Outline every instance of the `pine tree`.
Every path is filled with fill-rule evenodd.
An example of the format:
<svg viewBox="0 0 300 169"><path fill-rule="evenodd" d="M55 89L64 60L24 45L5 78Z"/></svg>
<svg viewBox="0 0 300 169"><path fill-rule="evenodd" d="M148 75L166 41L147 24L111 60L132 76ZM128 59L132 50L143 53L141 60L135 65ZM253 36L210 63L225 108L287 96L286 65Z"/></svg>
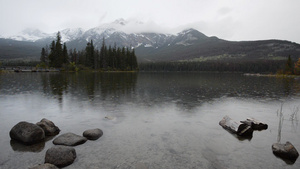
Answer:
<svg viewBox="0 0 300 169"><path fill-rule="evenodd" d="M88 42L86 48L85 47L86 62L86 66L88 67L95 68L95 61L93 41L91 39L91 42Z"/></svg>
<svg viewBox="0 0 300 169"><path fill-rule="evenodd" d="M49 66L49 49L48 45L46 45L45 50L45 62L46 66Z"/></svg>
<svg viewBox="0 0 300 169"><path fill-rule="evenodd" d="M50 49L49 60L49 66L51 67L55 67L56 65L55 66L56 54L56 45L54 39L50 45Z"/></svg>
<svg viewBox="0 0 300 169"><path fill-rule="evenodd" d="M99 50L95 50L95 69L99 69L100 67L99 61L100 55L100 51Z"/></svg>
<svg viewBox="0 0 300 169"><path fill-rule="evenodd" d="M126 70L132 70L132 62L131 53L129 49L127 47L126 50Z"/></svg>
<svg viewBox="0 0 300 169"><path fill-rule="evenodd" d="M58 32L56 41L53 40L50 46L50 53L48 57L49 59L49 65L52 67L58 67L58 68L62 67L63 64L68 62L68 54L66 44L62 47L61 40L60 32Z"/></svg>
<svg viewBox="0 0 300 169"><path fill-rule="evenodd" d="M90 53L90 57L92 68L94 68L95 70L96 66L96 62L95 64L96 60L95 55L95 51L92 39L91 42L91 46Z"/></svg>
<svg viewBox="0 0 300 169"><path fill-rule="evenodd" d="M78 54L78 64L85 65L86 59L85 53L83 51L79 51Z"/></svg>
<svg viewBox="0 0 300 169"><path fill-rule="evenodd" d="M116 67L118 70L122 70L121 61L121 48L118 47L116 51Z"/></svg>
<svg viewBox="0 0 300 169"><path fill-rule="evenodd" d="M42 64L43 62L45 65L46 61L46 56L47 58L46 53L46 52L45 48L42 48L40 60Z"/></svg>
<svg viewBox="0 0 300 169"><path fill-rule="evenodd" d="M137 58L135 54L135 50L133 49L131 53L131 57L132 63L131 62L132 66L132 70L138 70L138 67Z"/></svg>
<svg viewBox="0 0 300 169"><path fill-rule="evenodd" d="M105 40L103 36L103 40L102 45L100 51L100 61L99 59L100 64L99 64L101 69L106 69L107 67L107 48L105 44Z"/></svg>
<svg viewBox="0 0 300 169"><path fill-rule="evenodd" d="M108 65L107 65L109 69L113 68L113 52L111 46L108 47L107 57L107 61Z"/></svg>
<svg viewBox="0 0 300 169"><path fill-rule="evenodd" d="M78 54L75 47L72 51L72 49L69 50L70 60L72 62L76 64L77 64L78 60L77 56L78 58Z"/></svg>
<svg viewBox="0 0 300 169"><path fill-rule="evenodd" d="M285 66L285 70L284 73L287 74L293 74L293 64L291 58L291 56L289 55Z"/></svg>
<svg viewBox="0 0 300 169"><path fill-rule="evenodd" d="M120 59L121 65L121 70L124 70L122 71L126 70L127 64L126 65L127 61L126 56L126 50L124 46L121 51Z"/></svg>
<svg viewBox="0 0 300 169"><path fill-rule="evenodd" d="M58 68L62 67L62 65L64 60L63 55L63 51L61 41L60 31L59 33L58 31L57 36L57 37L55 45L56 45L55 48L56 52L55 67L60 67Z"/></svg>
<svg viewBox="0 0 300 169"><path fill-rule="evenodd" d="M296 63L295 62L294 72L296 75L300 75L300 57Z"/></svg>
<svg viewBox="0 0 300 169"><path fill-rule="evenodd" d="M63 46L63 51L62 60L62 64L67 64L69 60L68 57L69 57L68 54L66 43L64 43Z"/></svg>
<svg viewBox="0 0 300 169"><path fill-rule="evenodd" d="M117 55L116 57L117 53L117 50L116 43L114 43L114 46L112 50L112 66L113 70L116 70L117 68Z"/></svg>

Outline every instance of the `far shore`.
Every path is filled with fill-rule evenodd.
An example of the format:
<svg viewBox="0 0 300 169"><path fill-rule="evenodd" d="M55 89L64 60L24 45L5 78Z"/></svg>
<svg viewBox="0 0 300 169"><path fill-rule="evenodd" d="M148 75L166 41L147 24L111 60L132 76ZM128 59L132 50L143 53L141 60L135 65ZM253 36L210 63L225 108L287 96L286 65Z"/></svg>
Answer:
<svg viewBox="0 0 300 169"><path fill-rule="evenodd" d="M300 79L300 76L299 75L295 75L279 74L269 74L253 73L244 73L245 76L250 76L265 77L270 77L285 78L291 78Z"/></svg>

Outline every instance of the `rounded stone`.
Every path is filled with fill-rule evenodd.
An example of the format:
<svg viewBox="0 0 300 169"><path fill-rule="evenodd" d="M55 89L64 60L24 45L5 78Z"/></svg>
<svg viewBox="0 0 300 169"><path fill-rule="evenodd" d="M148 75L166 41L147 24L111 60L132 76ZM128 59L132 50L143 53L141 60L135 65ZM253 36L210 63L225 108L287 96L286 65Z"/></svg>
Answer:
<svg viewBox="0 0 300 169"><path fill-rule="evenodd" d="M272 146L272 150L275 155L280 157L284 159L287 159L292 161L296 161L297 157L298 159L299 154L295 147L289 142L286 142L286 144L274 143Z"/></svg>
<svg viewBox="0 0 300 169"><path fill-rule="evenodd" d="M17 124L11 129L9 134L11 138L11 139L19 141L26 144L33 144L41 141L44 140L45 136L44 130L42 128L35 124L23 121L22 121Z"/></svg>
<svg viewBox="0 0 300 169"><path fill-rule="evenodd" d="M36 124L41 127L44 130L45 134L45 135L49 136L53 136L59 134L60 130L53 122L47 119L44 118L39 122Z"/></svg>
<svg viewBox="0 0 300 169"><path fill-rule="evenodd" d="M103 135L103 131L101 129L97 128L95 129L90 129L83 132L83 136L87 138L89 140L96 140L102 136Z"/></svg>
<svg viewBox="0 0 300 169"><path fill-rule="evenodd" d="M66 133L64 134L63 134L59 136L53 140L53 144L58 145L74 146L82 144L86 142L87 140L87 138L77 135L73 133Z"/></svg>
<svg viewBox="0 0 300 169"><path fill-rule="evenodd" d="M59 145L51 148L46 151L45 162L45 163L49 163L54 165L58 167L64 167L69 165L73 163L76 158L76 152L74 148L66 146Z"/></svg>

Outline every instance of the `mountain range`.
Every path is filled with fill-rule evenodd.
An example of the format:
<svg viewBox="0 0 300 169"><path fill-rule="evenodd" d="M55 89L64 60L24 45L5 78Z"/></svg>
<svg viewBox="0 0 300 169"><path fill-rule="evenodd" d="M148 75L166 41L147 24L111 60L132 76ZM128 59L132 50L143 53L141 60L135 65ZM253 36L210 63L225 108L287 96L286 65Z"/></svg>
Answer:
<svg viewBox="0 0 300 169"><path fill-rule="evenodd" d="M269 40L247 41L227 41L214 36L209 37L195 29L186 29L176 34L171 34L152 32L132 32L128 31L128 26L133 24L123 19L119 19L111 23L100 25L100 26L86 30L80 28L70 29L65 29L60 31L63 42L66 42L68 49L74 49L81 50L85 48L87 42L93 40L94 46L99 49L102 44L104 37L106 45L135 48L136 54L139 62L172 61L204 61L215 60L219 61L234 60L280 60L285 59L289 55L295 58L300 57L300 45L286 40ZM26 29L18 35L2 38L0 38L0 60L7 59L29 59L38 60L40 56L41 48L51 43L51 41L56 39L56 33L48 34L38 30ZM142 21L133 23L138 26L143 25Z"/></svg>

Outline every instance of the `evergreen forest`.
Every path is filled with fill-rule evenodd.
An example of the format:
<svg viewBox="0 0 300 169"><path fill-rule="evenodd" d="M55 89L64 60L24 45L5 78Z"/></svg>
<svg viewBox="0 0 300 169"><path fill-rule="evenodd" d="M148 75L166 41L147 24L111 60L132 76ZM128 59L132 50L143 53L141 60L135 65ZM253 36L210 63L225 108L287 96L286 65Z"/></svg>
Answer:
<svg viewBox="0 0 300 169"><path fill-rule="evenodd" d="M57 32L56 41L53 40L48 48L48 45L41 50L40 62L36 67L47 68L59 68L68 71L88 70L111 71L138 71L136 70L145 71L206 71L229 72L260 73L265 73L293 75L300 75L300 57L288 56L286 60L230 60L198 61L180 61L158 62L143 62L138 64L134 48L122 47L117 47L117 45L111 46L112 45L107 46L104 37L100 49L96 49L92 40L87 43L85 49L81 50L72 49L68 50L66 43L62 43L60 32ZM27 62L20 60L22 61L7 62L1 63L5 66L33 66L37 64L37 62Z"/></svg>
<svg viewBox="0 0 300 169"><path fill-rule="evenodd" d="M48 46L42 48L39 67L48 67L61 68L65 70L72 71L80 69L91 69L105 71L134 71L138 70L138 66L137 59L135 54L135 50L123 47L122 48L115 45L112 47L110 44L108 47L105 43L105 39L103 37L103 42L100 49L95 48L92 40L88 42L84 50L78 51L75 49L70 49L68 53L68 51L66 43L62 44L60 32L58 32L56 37L56 41L53 40L50 46L50 50Z"/></svg>

